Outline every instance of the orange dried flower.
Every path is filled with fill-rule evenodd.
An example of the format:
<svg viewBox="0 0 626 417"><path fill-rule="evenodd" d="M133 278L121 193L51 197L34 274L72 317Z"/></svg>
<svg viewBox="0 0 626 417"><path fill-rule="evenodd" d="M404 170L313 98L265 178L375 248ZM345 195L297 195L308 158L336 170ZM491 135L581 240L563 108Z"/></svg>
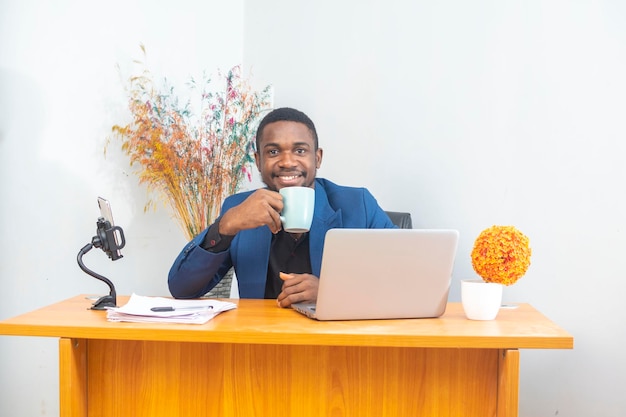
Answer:
<svg viewBox="0 0 626 417"><path fill-rule="evenodd" d="M215 220L225 198L236 192L244 179L251 180L249 167L253 162L255 131L261 114L271 107L270 85L260 91L253 90L248 81L241 76L241 67L235 66L224 75L219 74L224 86L222 91L209 91L210 78L198 85L192 78L189 93L200 93L199 108L194 114L191 103L180 104L174 89L165 83L162 87L156 86L151 73L146 69L139 75L131 76L128 83L128 104L132 119L129 124L112 126L112 132L122 140L122 149L129 157L131 165L138 167L139 180L171 206L187 238L191 239ZM146 208L153 203L149 199Z"/></svg>
<svg viewBox="0 0 626 417"><path fill-rule="evenodd" d="M471 255L472 265L477 274L487 282L498 283L508 286L513 284L525 274L530 264L531 250L528 237L512 226L499 226L495 225L482 231L475 241Z"/></svg>

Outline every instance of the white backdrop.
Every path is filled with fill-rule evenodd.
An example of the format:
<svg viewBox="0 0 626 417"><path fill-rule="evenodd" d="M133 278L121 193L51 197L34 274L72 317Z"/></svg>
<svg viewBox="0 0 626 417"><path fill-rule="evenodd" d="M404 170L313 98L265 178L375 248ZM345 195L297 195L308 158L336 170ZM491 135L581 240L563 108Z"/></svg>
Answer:
<svg viewBox="0 0 626 417"><path fill-rule="evenodd" d="M274 0L222 2L183 1L168 7L145 1L82 2L71 0L53 2L0 0L0 279L4 296L0 308L0 320L82 293L105 293L103 284L85 275L76 265L76 254L94 235L98 194L110 198L117 223L123 226L128 243L122 259L112 264L99 250L85 256L87 265L114 280L119 294L165 295L167 269L185 241L166 208L144 214L145 194L119 151L101 152L112 125L127 119L122 79L133 68L132 61L141 57L139 44L146 44L150 69L180 86L190 76L244 62L258 85L274 84L275 104L299 107L315 120L325 154L320 175L340 183L368 187L386 210L411 211L415 227L453 227L462 233L450 299L458 302L460 278L472 276L469 254L474 237L491 224L514 224L530 237L534 253L529 273L516 285L505 289L506 301L529 302L574 335L574 351L521 351L520 416L621 416L626 414L625 384L626 362L620 348L626 338L625 315L619 307L626 273L621 256L626 245L624 140L626 105L626 4L616 1L411 1L394 0L293 2ZM58 414L57 348L54 340L0 336L0 415L30 416Z"/></svg>
<svg viewBox="0 0 626 417"><path fill-rule="evenodd" d="M243 1L177 1L166 7L150 1L113 1L104 3L63 0L53 2L0 0L0 255L0 277L4 299L0 306L0 320L76 295L109 293L107 285L81 272L76 263L77 252L95 235L98 214L97 195L110 199L116 223L123 227L127 242L122 259L112 262L97 248L83 257L87 266L113 280L119 294L143 294L168 295L166 281L168 268L185 242L184 236L165 208L144 213L146 195L119 149L119 142L112 141L106 159L103 150L112 126L129 120L124 90L125 82L135 68L133 61L143 58L139 45L146 45L148 65L157 80L167 76L171 84L183 89L190 76L201 77L203 70L227 69L243 61ZM58 415L58 349L56 340L0 337L0 416Z"/></svg>
<svg viewBox="0 0 626 417"><path fill-rule="evenodd" d="M461 240L454 275L451 300L459 300L460 279L473 275L469 254L476 235L491 224L514 224L529 236L534 252L529 273L514 286L505 289L506 300L529 302L575 335L574 351L521 351L520 416L626 416L625 382L626 366L621 345L626 339L625 315L620 307L626 269L621 259L626 248L625 149L626 79L626 3L615 1L442 1L394 1L342 2L324 1L289 7L288 17L274 11L283 9L281 1L247 2L246 11L245 59L257 66L257 75L275 79L275 105L289 104L303 108L316 120L325 157L320 174L340 182L368 186L386 209L411 211L415 227L453 227L460 230Z"/></svg>

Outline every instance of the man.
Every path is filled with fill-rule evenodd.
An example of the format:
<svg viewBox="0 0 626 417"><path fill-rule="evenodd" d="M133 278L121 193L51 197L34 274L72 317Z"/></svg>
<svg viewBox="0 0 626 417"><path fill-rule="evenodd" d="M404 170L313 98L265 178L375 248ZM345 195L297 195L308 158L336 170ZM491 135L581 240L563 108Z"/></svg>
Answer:
<svg viewBox="0 0 626 417"><path fill-rule="evenodd" d="M220 217L186 246L175 261L170 271L168 281L170 292L176 298L199 298L213 288L234 265L241 298L276 298L279 306L286 307L298 302L315 302L317 296L323 246L326 232L332 228L394 228L395 226L366 189L339 186L327 180L316 177L317 169L321 166L323 151L319 148L316 129L310 118L300 111L289 108L278 108L265 116L257 129L255 161L267 188L236 194L225 199ZM291 234L282 230L280 215L283 205L279 189L290 186L302 186L315 188L315 201L314 216L310 231L302 234Z"/></svg>

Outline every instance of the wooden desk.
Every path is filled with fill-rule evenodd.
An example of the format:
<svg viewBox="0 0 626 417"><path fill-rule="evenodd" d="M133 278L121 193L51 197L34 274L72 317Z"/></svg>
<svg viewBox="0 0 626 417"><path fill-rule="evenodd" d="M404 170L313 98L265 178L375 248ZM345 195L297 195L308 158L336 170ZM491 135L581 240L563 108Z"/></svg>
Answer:
<svg viewBox="0 0 626 417"><path fill-rule="evenodd" d="M519 349L573 349L573 337L525 303L515 310L502 310L495 321L479 322L465 319L460 303L449 304L445 315L440 319L322 322L308 319L292 310L277 308L273 300L232 300L239 308L222 314L204 325L114 323L106 321L105 312L88 310L91 303L83 295L1 322L0 335L60 337L60 415L64 417L249 416L273 417L288 416L465 416L518 416ZM118 304L123 305L128 297L118 297Z"/></svg>

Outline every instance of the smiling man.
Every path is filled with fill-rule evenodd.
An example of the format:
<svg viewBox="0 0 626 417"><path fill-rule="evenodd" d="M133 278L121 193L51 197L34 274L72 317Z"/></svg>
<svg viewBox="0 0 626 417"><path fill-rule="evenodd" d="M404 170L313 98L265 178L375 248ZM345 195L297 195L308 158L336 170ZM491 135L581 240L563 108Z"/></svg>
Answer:
<svg viewBox="0 0 626 417"><path fill-rule="evenodd" d="M325 233L331 228L394 228L394 225L367 189L341 186L315 176L321 165L323 152L319 147L316 129L310 118L300 111L290 108L279 108L269 113L260 123L257 131L255 160L266 188L236 194L226 199L219 218L186 246L176 259L170 271L168 281L170 292L176 298L199 298L213 288L234 265L241 298L275 298L281 307L287 307L294 303L316 301ZM310 231L302 234L292 234L282 230L280 214L284 204L278 190L291 186L302 186L315 188L315 204L313 220Z"/></svg>

